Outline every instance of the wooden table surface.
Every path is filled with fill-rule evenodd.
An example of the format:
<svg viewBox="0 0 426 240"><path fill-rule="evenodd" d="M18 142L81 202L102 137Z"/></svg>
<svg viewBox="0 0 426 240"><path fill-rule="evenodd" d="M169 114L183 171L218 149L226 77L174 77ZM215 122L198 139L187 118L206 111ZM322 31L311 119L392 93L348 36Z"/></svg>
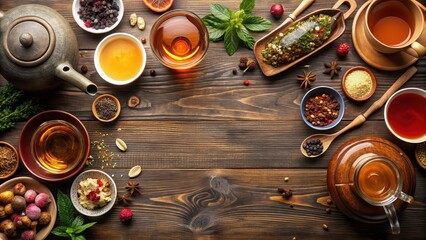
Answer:
<svg viewBox="0 0 426 240"><path fill-rule="evenodd" d="M158 14L150 11L141 0L124 0L125 14L121 24L112 32L127 32L139 38L146 37L147 65L142 77L130 86L118 87L106 84L96 72L93 61L94 48L106 34L96 35L84 31L74 22L71 11L72 1L52 0L0 0L0 9L6 11L23 3L37 3L53 7L68 20L77 36L80 50L80 66L84 64L90 69L86 76L98 85L99 94L108 93L116 95L123 105L121 116L112 124L98 122L91 113L91 105L94 98L83 93L74 87L65 84L49 94L49 108L67 111L81 119L88 130L92 141L104 141L116 155L114 169L97 159L98 151L92 147L91 153L95 158L94 165L85 169L102 169L113 176L121 194L128 179L127 174L131 167L140 164L144 171L135 181L141 183L143 194L136 197L129 207L135 212L132 225L121 225L118 216L123 204L118 204L93 227L85 232L86 239L293 239L402 239L424 239L426 223L426 172L417 165L414 158L414 145L400 141L390 133L385 125L382 109L372 115L364 125L338 138L324 155L315 159L304 158L299 149L300 143L306 136L316 133L301 121L298 103L306 90L300 88L295 75L301 74L307 64L317 76L314 86L324 85L333 87L343 94L339 76L332 81L325 73L323 64L335 60L337 47L340 42L348 42L351 47L350 54L339 62L342 67L341 76L351 67L360 65L367 66L354 49L351 38L353 15L348 19L345 32L339 39L305 61L274 77L265 77L259 68L250 73L233 75L231 70L237 67L241 56L254 57L252 51L240 48L234 56L227 56L222 42L210 43L206 58L197 66L185 72L177 72L162 66L155 58L150 48L149 32ZM417 177L416 202L399 215L401 235L392 237L388 223L373 225L353 221L333 207L331 215L326 213L328 193L326 185L327 165L337 148L350 139L366 135L373 135L385 138L398 145L411 157ZM335 129L328 131L332 133L346 126L352 119L365 110L384 93L403 71L388 72L372 69L378 80L377 90L371 99L363 103L355 103L345 97L346 111L343 120ZM254 14L267 18L277 27L296 7L301 0L276 1L256 1ZM172 9L188 9L203 17L210 12L208 3L217 2L237 10L240 0L181 0L174 2ZM403 87L415 87L426 89L426 59L422 58L415 65L419 72ZM8 141L16 147L24 123L18 123L15 128L0 136L0 140ZM128 18L134 12L144 17L147 24L145 32L129 26ZM277 187L291 188L295 195L286 203L274 201L270 197L278 196ZM273 20L268 8L275 2L282 2L286 10L282 20ZM73 179L57 183L46 183L56 196L57 189L68 192ZM142 107L130 110L126 105L127 99L133 95L141 96ZM305 13L318 9L331 7L335 1L317 0ZM128 151L121 154L114 144L116 138L122 138L128 145ZM30 175L21 163L17 175ZM329 232L322 229L323 223L329 225ZM249 86L242 85L245 79L251 80ZM257 40L266 33L253 34ZM156 76L150 76L150 69L156 70ZM7 82L0 76L0 85ZM365 1L358 0L358 8Z"/></svg>

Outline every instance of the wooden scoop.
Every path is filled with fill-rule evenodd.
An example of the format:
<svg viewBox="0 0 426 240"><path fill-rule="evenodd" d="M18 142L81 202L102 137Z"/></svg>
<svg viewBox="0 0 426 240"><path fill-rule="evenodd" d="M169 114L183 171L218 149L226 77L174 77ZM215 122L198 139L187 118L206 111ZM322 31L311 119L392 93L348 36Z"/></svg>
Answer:
<svg viewBox="0 0 426 240"><path fill-rule="evenodd" d="M362 125L371 114L382 107L391 95L394 93L414 75L418 70L413 66L406 70L384 94L382 97L375 102L363 113L359 115L348 125L339 131L333 134L315 134L308 137L301 143L300 149L303 155L307 157L312 158L317 157L321 155L328 149L331 144L333 140L341 134L357 126ZM308 156L307 153L303 147L303 145L306 141L311 139L319 139L323 144L323 150L320 154Z"/></svg>
<svg viewBox="0 0 426 240"><path fill-rule="evenodd" d="M345 30L345 21L356 9L357 5L355 0L340 0L336 2L332 8L321 9L313 12L294 22L295 18L315 0L304 0L289 17L278 27L260 39L255 43L253 51L259 66L265 76L272 76L284 71L307 58L320 50L335 40L343 34ZM263 56L262 52L265 48L269 41L282 32L286 32L287 28L295 24L300 21L303 21L316 14L325 14L331 16L338 16L334 21L336 25L328 39L320 46L311 52L289 63L274 67L263 62ZM349 9L344 13L337 8L344 4L349 5Z"/></svg>

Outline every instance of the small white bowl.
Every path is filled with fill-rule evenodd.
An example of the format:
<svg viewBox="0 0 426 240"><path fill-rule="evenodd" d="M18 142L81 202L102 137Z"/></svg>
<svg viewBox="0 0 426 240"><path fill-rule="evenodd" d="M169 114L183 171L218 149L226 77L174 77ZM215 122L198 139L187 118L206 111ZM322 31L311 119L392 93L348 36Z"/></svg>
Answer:
<svg viewBox="0 0 426 240"><path fill-rule="evenodd" d="M132 35L127 33L116 33L109 35L106 37L97 45L94 56L94 62L96 70L101 77L106 81L114 85L125 85L131 83L140 77L145 68L146 64L146 53L144 47L139 39L138 39ZM142 54L143 59L142 60L142 65L139 71L133 78L126 80L116 80L110 77L105 73L100 65L100 60L99 62L100 54L101 52L106 45L111 41L118 38L125 38L130 40L134 42L139 48Z"/></svg>
<svg viewBox="0 0 426 240"><path fill-rule="evenodd" d="M389 106L396 97L402 94L408 93L412 93L417 94L426 98L426 90L425 90L418 88L405 88L396 92L390 97L386 103L384 110L384 117L386 125L390 132L395 136L401 140L410 143L418 143L425 142L426 140L426 134L422 137L415 139L405 138L399 135L393 130L388 121L388 110Z"/></svg>
<svg viewBox="0 0 426 240"><path fill-rule="evenodd" d="M73 1L72 10L72 14L75 21L82 29L86 31L91 33L100 34L108 32L112 30L116 27L118 26L122 19L124 14L124 5L122 0L114 0L112 1L116 2L119 7L118 16L117 15L117 20L112 26L104 28L105 29L97 29L90 27L86 27L84 23L80 18L78 14L79 13L77 13L81 6L80 4L80 0L75 0Z"/></svg>
<svg viewBox="0 0 426 240"><path fill-rule="evenodd" d="M78 175L73 182L71 188L70 193L70 197L74 207L79 213L88 217L98 217L103 215L112 209L116 201L117 195L117 188L115 183L113 179L106 173L102 171L98 170L87 170ZM80 181L87 179L88 178L97 178L95 179L103 178L109 181L111 193L111 201L103 207L92 210L87 209L81 206L78 200L78 192L77 192Z"/></svg>

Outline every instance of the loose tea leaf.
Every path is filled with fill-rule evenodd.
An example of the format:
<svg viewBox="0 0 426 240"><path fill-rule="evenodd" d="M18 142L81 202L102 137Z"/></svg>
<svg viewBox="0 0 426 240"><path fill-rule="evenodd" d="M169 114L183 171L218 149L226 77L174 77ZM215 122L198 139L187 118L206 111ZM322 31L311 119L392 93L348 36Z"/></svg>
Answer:
<svg viewBox="0 0 426 240"><path fill-rule="evenodd" d="M241 42L249 49L253 49L255 40L250 34L249 31L264 31L269 29L273 26L270 21L258 16L250 16L255 6L255 0L243 0L240 5L240 11L234 12L230 9L220 4L210 4L211 14L206 15L202 19L209 33L210 40L217 41L224 40L225 49L230 56L236 52Z"/></svg>

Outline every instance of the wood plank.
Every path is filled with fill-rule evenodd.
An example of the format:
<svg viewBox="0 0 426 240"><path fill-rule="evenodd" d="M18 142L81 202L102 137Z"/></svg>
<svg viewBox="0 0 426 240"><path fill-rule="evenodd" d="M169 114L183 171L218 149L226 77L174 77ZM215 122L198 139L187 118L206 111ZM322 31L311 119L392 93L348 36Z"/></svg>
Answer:
<svg viewBox="0 0 426 240"><path fill-rule="evenodd" d="M350 139L361 136L370 135L380 136L387 139L401 147L413 160L413 166L418 167L413 155L414 149L414 144L405 143L393 136L382 121L368 121L362 126L336 139L328 151L320 157L313 159L305 158L300 152L299 147L303 139L309 135L317 132L312 130L301 121L166 121L149 120L145 121L121 121L110 124L104 124L97 121L84 121L92 142L104 140L111 150L116 156L114 162L117 168L127 168L140 163L144 168L159 169L169 169L178 168L182 169L201 168L235 168L239 169L250 168L326 168L330 159L339 146ZM0 140L5 140L17 147L17 143L22 123L17 128L4 135L0 136ZM128 150L122 154L115 146L116 137L123 139L128 146ZM100 159L94 162L95 167L107 166ZM95 158L100 152L92 145L91 153ZM349 122L343 121L336 130L344 127Z"/></svg>
<svg viewBox="0 0 426 240"><path fill-rule="evenodd" d="M289 169L285 170L272 169L234 170L215 169L207 170L145 170L135 181L141 183L143 194L134 197L130 207L134 212L132 225L122 225L118 220L122 204L117 204L107 216L99 220L98 224L85 233L86 239L139 239L144 238L167 239L278 239L321 239L422 239L424 236L418 232L426 223L426 194L424 190L426 186L426 178L417 178L417 188L416 203L411 205L399 215L401 226L401 236L392 236L387 223L375 225L356 222L348 218L331 205L331 215L324 213L328 205L324 202L328 195L326 184L326 170ZM270 200L280 195L275 191L277 187L291 188L294 192L294 196L284 203ZM113 174L120 193L127 182L126 170L108 170L107 172ZM329 232L322 230L323 222L329 226ZM283 177L289 177L289 182L284 182ZM62 191L67 192L67 188L59 187Z"/></svg>

